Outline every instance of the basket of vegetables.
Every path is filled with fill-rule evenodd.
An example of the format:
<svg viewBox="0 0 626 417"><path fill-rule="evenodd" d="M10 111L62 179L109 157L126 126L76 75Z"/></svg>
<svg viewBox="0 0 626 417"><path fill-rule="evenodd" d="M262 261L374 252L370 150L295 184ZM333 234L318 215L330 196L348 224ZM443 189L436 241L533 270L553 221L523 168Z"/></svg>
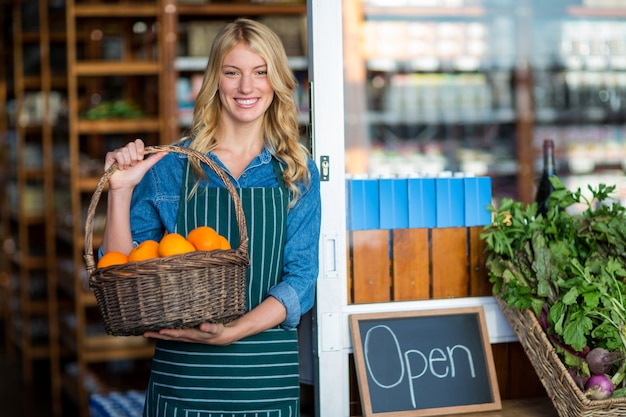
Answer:
<svg viewBox="0 0 626 417"><path fill-rule="evenodd" d="M486 241L487 267L494 294L560 417L605 416L626 416L626 260L626 208L610 197L616 188L601 184L596 188L588 187L588 197L579 190L572 192L566 189L557 177L551 179L554 189L545 214L539 215L535 204L528 205L504 198L498 209L489 207L494 214L494 222L485 228L482 237ZM575 213L572 208L581 205L586 208Z"/></svg>

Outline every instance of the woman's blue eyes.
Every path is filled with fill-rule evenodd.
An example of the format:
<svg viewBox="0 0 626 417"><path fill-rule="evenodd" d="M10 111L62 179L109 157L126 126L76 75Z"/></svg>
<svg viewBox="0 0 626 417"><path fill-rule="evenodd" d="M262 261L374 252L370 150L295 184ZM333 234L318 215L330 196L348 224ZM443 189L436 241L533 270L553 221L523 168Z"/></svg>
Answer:
<svg viewBox="0 0 626 417"><path fill-rule="evenodd" d="M240 74L238 71L225 71L224 74L230 76L236 76ZM268 75L266 70L260 70L255 72L255 75L262 76Z"/></svg>

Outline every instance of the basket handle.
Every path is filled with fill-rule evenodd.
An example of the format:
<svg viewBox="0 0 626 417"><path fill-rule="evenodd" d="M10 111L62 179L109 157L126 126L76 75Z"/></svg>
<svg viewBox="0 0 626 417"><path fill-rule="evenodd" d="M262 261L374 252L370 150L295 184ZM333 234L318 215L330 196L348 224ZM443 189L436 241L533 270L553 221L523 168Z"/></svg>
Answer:
<svg viewBox="0 0 626 417"><path fill-rule="evenodd" d="M205 155L191 148L171 145L157 145L153 146L147 146L144 150L145 155L160 152L172 152L184 154L195 158L209 166L221 179L232 198L235 209L235 216L238 224L240 240L237 252L243 252L247 257L248 249L248 237L245 217L241 200L234 186L223 169L218 166L215 162ZM85 227L85 246L84 259L88 275L89 277L96 268L93 252L93 224L97 205L103 190L108 181L119 167L115 161L103 174L98 183L92 196L88 210Z"/></svg>

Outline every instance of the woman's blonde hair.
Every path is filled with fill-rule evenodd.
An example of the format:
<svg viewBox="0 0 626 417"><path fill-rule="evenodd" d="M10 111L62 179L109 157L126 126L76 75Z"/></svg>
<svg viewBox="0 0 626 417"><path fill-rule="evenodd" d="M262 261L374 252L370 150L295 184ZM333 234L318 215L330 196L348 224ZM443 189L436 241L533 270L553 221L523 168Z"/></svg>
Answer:
<svg viewBox="0 0 626 417"><path fill-rule="evenodd" d="M243 42L266 61L269 82L274 91L274 99L263 117L263 132L266 147L283 165L283 178L291 196L291 207L299 197L298 182L308 184L310 177L307 165L309 153L305 146L299 142L300 135L294 96L297 83L288 62L284 48L278 36L266 26L253 20L241 18L224 26L213 41L202 85L196 100L193 118L189 134L183 140L194 138L189 146L203 153L214 150L218 145L216 136L222 108L218 90L224 57L239 43ZM198 161L190 161L201 178L203 175Z"/></svg>

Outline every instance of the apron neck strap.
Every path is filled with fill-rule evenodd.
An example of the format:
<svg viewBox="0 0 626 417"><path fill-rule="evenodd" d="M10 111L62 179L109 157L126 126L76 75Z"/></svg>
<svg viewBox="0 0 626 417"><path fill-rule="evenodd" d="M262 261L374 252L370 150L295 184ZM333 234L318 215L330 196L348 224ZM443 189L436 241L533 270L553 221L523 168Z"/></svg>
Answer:
<svg viewBox="0 0 626 417"><path fill-rule="evenodd" d="M287 189L286 188L283 176L283 170L281 165L277 159L278 158L276 158L272 156L271 162L273 166L276 177L279 184L279 187L283 189Z"/></svg>

